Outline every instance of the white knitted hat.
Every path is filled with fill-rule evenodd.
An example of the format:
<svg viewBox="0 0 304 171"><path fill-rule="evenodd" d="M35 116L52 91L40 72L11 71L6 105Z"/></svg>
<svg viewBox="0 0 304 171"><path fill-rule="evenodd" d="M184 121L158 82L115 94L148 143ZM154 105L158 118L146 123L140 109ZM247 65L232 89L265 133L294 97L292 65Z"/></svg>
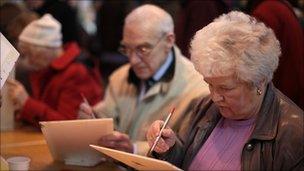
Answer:
<svg viewBox="0 0 304 171"><path fill-rule="evenodd" d="M59 47L62 45L62 41L61 24L54 18L49 14L44 14L40 19L33 21L25 27L19 36L19 40L32 44L38 45L40 46L55 47Z"/></svg>

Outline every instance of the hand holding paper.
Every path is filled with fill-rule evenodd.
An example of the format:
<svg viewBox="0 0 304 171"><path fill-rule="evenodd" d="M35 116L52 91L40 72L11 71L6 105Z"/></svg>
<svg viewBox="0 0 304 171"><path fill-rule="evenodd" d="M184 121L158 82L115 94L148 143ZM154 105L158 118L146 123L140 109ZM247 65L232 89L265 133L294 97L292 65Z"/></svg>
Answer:
<svg viewBox="0 0 304 171"><path fill-rule="evenodd" d="M101 138L98 142L99 145L109 148L114 149L131 153L133 153L133 145L128 135L126 134L121 133L117 131L115 131L111 134L109 134L102 137Z"/></svg>
<svg viewBox="0 0 304 171"><path fill-rule="evenodd" d="M7 82L8 88L8 92L9 96L12 100L15 107L15 109L20 109L25 103L29 96L27 92L22 84L16 80L8 79Z"/></svg>

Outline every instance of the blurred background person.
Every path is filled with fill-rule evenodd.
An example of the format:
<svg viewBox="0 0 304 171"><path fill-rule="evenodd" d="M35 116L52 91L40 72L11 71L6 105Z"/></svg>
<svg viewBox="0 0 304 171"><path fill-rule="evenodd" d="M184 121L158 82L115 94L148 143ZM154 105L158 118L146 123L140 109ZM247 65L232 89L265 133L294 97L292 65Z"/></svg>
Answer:
<svg viewBox="0 0 304 171"><path fill-rule="evenodd" d="M10 41L17 50L18 41L18 38L24 28L30 23L35 20L39 19L39 17L36 13L29 11L26 10L22 12L11 21L7 28L7 33ZM32 93L32 92L29 79L29 74L33 68L32 67L28 62L28 61L25 57L21 55L18 59L15 66L15 79L19 81L19 82L23 84L28 93Z"/></svg>
<svg viewBox="0 0 304 171"><path fill-rule="evenodd" d="M18 38L23 29L31 22L39 18L39 16L34 12L30 11L23 7L19 4L15 3L6 3L1 6L0 7L0 15L1 31L4 35L17 50ZM22 56L20 56L17 61L15 67L15 78L22 83L27 91L27 92L31 93L31 88L29 80L29 71L31 70L31 66L27 63L27 59L26 59Z"/></svg>
<svg viewBox="0 0 304 171"><path fill-rule="evenodd" d="M95 44L92 48L95 53L98 54L100 61L100 71L104 77L105 84L107 84L109 80L108 79L111 73L118 68L124 64L128 63L128 58L122 54L118 50L122 36L123 26L126 15L135 8L139 6L147 3L157 5L161 7L170 13L173 17L177 14L177 10L179 7L179 1L142 0L125 0L121 1L96 1L95 4L101 3L100 4L96 11L96 26L97 30L96 35L96 39L94 39Z"/></svg>
<svg viewBox="0 0 304 171"><path fill-rule="evenodd" d="M218 18L195 34L191 44L191 58L197 71L201 73L205 81L209 84L210 96L198 100L197 105L188 119L180 125L187 125L187 129L181 129L177 135L169 127L162 132L162 137L156 147L154 155L159 158L166 160L185 170L303 170L304 150L304 135L303 111L287 97L274 87L271 81L274 72L278 66L280 53L280 45L273 31L261 22L257 22L254 18L240 12L233 11ZM164 121L155 121L149 129L147 137L150 147L154 142Z"/></svg>
<svg viewBox="0 0 304 171"><path fill-rule="evenodd" d="M122 54L118 52L119 45L122 38L122 30L125 16L128 14L133 7L133 1L135 7L136 5L134 1L124 0L126 1L102 1L100 8L96 12L96 26L97 30L96 35L96 40L95 51L99 56L101 63L100 70L105 76L104 80L107 85L108 81L108 76L116 69L122 65L128 62L127 58Z"/></svg>
<svg viewBox="0 0 304 171"><path fill-rule="evenodd" d="M100 79L103 81L102 73L100 69L100 61L99 56L95 53L94 48L96 46L97 42L96 43L91 35L91 33L86 30L81 23L80 16L81 8L79 8L78 4L85 4L80 1L68 0L23 0L25 7L37 13L41 16L47 13L51 14L56 20L60 22L62 27L61 31L63 36L63 45L73 42L73 43L77 43L80 48L85 56L90 62L90 64L95 71L100 73ZM88 11L87 13L92 13L92 11Z"/></svg>
<svg viewBox="0 0 304 171"><path fill-rule="evenodd" d="M28 61L33 70L30 75L30 80L32 92L31 97L21 83L15 80L8 80L9 92L11 98L17 110L19 110L17 118L25 121L37 126L39 121L77 119L77 110L82 100L81 93L87 98L90 104L94 104L102 99L103 91L101 86L99 73L94 72L82 54L76 43L68 43L62 46L61 24L48 13L41 18L32 22L25 27L19 36L18 50Z"/></svg>
<svg viewBox="0 0 304 171"><path fill-rule="evenodd" d="M100 145L124 151L145 155L148 150L148 145L145 139L146 130L151 123L156 119L164 119L174 106L176 110L169 125L174 127L178 126L180 121L183 120L183 115L187 113L186 108L192 99L201 95L207 95L209 92L207 86L200 75L195 71L191 62L181 54L178 48L174 44L175 40L173 20L167 12L155 5L144 5L135 9L126 17L123 29L123 37L121 41L120 52L128 57L129 63L115 70L110 77L104 100L99 103L92 108L84 103L80 105L79 118L87 118L93 112L100 117L107 117L114 118L116 126L116 132L110 135L102 137L100 141Z"/></svg>
<svg viewBox="0 0 304 171"><path fill-rule="evenodd" d="M208 24L213 21L213 19L224 13L228 12L228 7L225 2L226 1L220 0L206 0L202 1L192 0L185 0L181 1L181 7L179 13L178 11L178 15L175 32L176 34L176 42L177 46L181 49L182 54L189 58L190 58L189 51L188 53L190 41L193 36L195 33L197 31Z"/></svg>
<svg viewBox="0 0 304 171"><path fill-rule="evenodd" d="M278 68L274 74L273 82L276 87L292 100L300 107L304 110L304 42L303 29L300 24L299 20L294 12L292 5L288 1L284 0L249 0L247 5L247 9L248 13L264 23L269 27L275 32L276 36L280 42L282 52Z"/></svg>
<svg viewBox="0 0 304 171"><path fill-rule="evenodd" d="M9 3L8 2L1 4L0 9L0 30L2 34L6 37L8 37L7 34L7 27L12 20L13 19L22 12L22 8L17 4L13 3Z"/></svg>
<svg viewBox="0 0 304 171"><path fill-rule="evenodd" d="M41 16L42 16L47 13L51 14L55 19L61 23L62 29L62 33L63 37L62 40L64 44L68 42L76 42L81 45L82 45L80 41L80 32L81 26L78 21L77 19L77 15L76 10L71 7L66 1L58 0L24 0L24 3L27 8L36 12L37 13Z"/></svg>

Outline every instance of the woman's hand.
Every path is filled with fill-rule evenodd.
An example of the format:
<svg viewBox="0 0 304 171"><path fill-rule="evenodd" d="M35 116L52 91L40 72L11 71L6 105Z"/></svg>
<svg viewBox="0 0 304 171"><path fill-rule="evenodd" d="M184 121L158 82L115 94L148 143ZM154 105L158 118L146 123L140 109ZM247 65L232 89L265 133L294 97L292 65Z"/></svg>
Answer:
<svg viewBox="0 0 304 171"><path fill-rule="evenodd" d="M168 151L175 143L176 139L176 136L172 129L167 127L163 131L161 137L158 142L154 150L155 152L160 153L164 153ZM159 134L162 126L163 126L164 122L160 120L156 120L158 121L153 122L149 129L148 130L146 136L147 139L150 147L152 147L155 141L155 140Z"/></svg>
<svg viewBox="0 0 304 171"><path fill-rule="evenodd" d="M14 106L16 110L20 110L23 107L29 96L27 92L22 84L16 80L9 79L7 80L8 90L8 94L11 99L12 99Z"/></svg>

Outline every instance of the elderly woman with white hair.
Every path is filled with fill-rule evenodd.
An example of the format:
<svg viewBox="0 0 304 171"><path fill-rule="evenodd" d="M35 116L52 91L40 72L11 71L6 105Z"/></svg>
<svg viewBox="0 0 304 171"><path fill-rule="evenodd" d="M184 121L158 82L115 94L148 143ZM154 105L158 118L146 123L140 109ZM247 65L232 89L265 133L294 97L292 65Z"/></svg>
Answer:
<svg viewBox="0 0 304 171"><path fill-rule="evenodd" d="M157 144L153 154L160 159L166 160L186 170L303 170L304 156L303 150L304 144L303 111L271 84L273 74L279 64L280 46L272 30L248 15L235 11L221 16L195 34L191 44L191 57L195 67L203 76L205 81L209 84L210 96L200 99L197 103L192 114L183 124L184 129L180 129L176 135L169 127L162 132L162 137ZM163 121L155 121L148 130L147 137L150 147L159 133Z"/></svg>
<svg viewBox="0 0 304 171"><path fill-rule="evenodd" d="M94 69L94 65L86 65L89 61L85 57L77 43L73 42L62 44L61 24L50 14L46 14L40 18L29 23L22 31L19 36L18 47L19 52L23 56L30 66L31 70L29 76L29 80L31 84L32 93L29 95L22 84L16 80L8 80L8 93L15 107L17 120L24 121L38 127L40 121L67 120L76 119L78 107L83 100L82 95L87 97L89 103L94 104L98 102L102 97L103 91L100 81L100 75Z"/></svg>

